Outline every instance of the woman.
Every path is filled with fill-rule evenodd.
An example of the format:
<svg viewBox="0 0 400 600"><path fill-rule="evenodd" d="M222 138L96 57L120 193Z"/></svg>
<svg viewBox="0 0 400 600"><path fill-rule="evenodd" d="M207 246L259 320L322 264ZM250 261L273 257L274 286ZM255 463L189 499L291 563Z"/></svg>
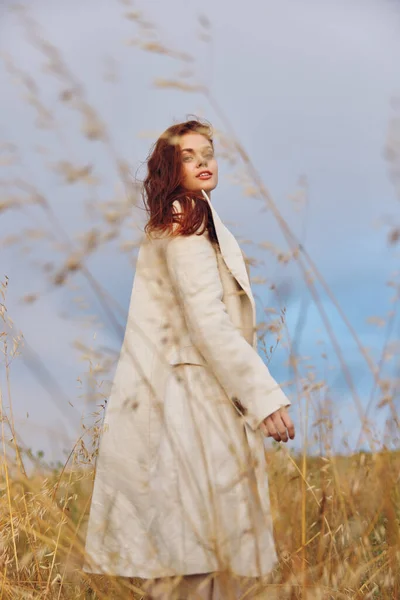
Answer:
<svg viewBox="0 0 400 600"><path fill-rule="evenodd" d="M255 304L244 257L236 239L220 219L209 198L219 181L211 128L195 119L171 127L158 140L148 160L148 173L144 183L144 198L149 217L138 257L124 341L105 417L105 428L99 448L86 544L90 564L83 566L85 571L153 580L150 597L189 598L195 587L202 582L201 598L216 598L212 575L253 578L268 574L277 562L273 539L263 439L265 435L284 442L294 438L294 427L285 407L291 405L257 352ZM176 591L161 591L159 597L155 583L176 582L176 576L184 576Z"/></svg>

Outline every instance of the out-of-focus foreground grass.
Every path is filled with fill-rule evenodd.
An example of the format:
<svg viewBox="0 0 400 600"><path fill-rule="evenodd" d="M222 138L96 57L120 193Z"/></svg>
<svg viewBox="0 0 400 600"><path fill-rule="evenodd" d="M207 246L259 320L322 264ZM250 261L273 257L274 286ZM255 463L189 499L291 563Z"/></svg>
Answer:
<svg viewBox="0 0 400 600"><path fill-rule="evenodd" d="M267 453L270 477L270 490L280 562L259 598L355 599L396 600L400 598L400 452L381 451L339 455L331 451L334 433L329 415L316 425L315 443L322 447L321 457L309 454L307 447L298 455L277 444ZM29 598L142 598L141 581L89 575L82 572L85 533L103 410L95 414L97 418L76 443L64 465L48 465L25 447L15 428L12 407L13 392L10 373L24 342L12 323L13 308L6 305L7 278L1 282L0 314L2 321L0 344L4 369L4 386L0 388L1 400L2 456L0 510L0 600L13 600ZM115 239L124 253L137 250L129 229L125 242L123 227L129 221L132 202L138 191L132 183L129 165L113 146L105 124L87 100L83 88L64 63L57 49L44 39L31 19L22 13L21 17L35 49L45 58L48 75L57 81L59 97L63 109L78 116L83 141L101 145L110 161L110 169L123 185L124 193L103 203L93 164L76 162L58 127L51 109L42 99L34 74L25 72L8 56L5 62L13 78L22 86L39 127L55 134L61 159L50 166L74 193L78 185L90 190L90 221L87 231L73 239L65 229L52 203L25 170L17 149L7 139L2 146L1 164L8 175L1 182L0 213L32 211L40 225L37 230L21 227L20 236L8 236L1 245L41 242L53 245L54 253L46 249L42 275L52 289L71 283L78 274L99 301L110 327L121 336L124 329L118 326L116 303L90 269L90 258ZM208 87L193 80L191 57L163 45L156 36L156 30L140 12L127 8L126 17L138 30L129 43L135 49L176 60L183 69L175 79L156 79L155 87L203 93L225 131L216 129L220 160L244 168L237 178L245 196L260 198L283 233L287 246L282 249L264 245L281 263L296 262L316 305L322 311L316 286L325 287L321 275L283 218L238 140L230 135L230 125ZM384 381L382 365L394 351L388 345L376 365L360 344L360 349L374 378L381 404L392 409L393 434L400 434L393 403L395 382ZM325 385L315 374L304 373L300 360L290 356L298 385L299 402L305 399L308 407L313 393ZM77 348L91 358L89 375L102 377L112 363L108 354L101 356L77 341ZM279 315L266 325L265 332L278 338L291 355L284 322ZM387 149L387 157L394 173L400 164L399 138L394 136ZM200 21L202 41L209 44L212 36L209 20L204 17ZM343 372L347 367L338 342L332 338ZM390 243L397 244L400 238L399 227L396 223L389 237ZM40 302L40 296L26 291L25 302ZM23 172L13 179L9 173L19 166ZM392 331L393 315L389 315L387 330ZM330 335L329 319L321 313ZM253 278L253 284L265 284L261 279ZM97 389L99 398L107 395Z"/></svg>
<svg viewBox="0 0 400 600"><path fill-rule="evenodd" d="M351 456L295 457L277 445L267 453L270 477L270 490L280 562L258 598L360 599L364 598L389 599L398 598L400 578L400 541L399 537L400 497L399 480L400 452L359 453ZM29 458L21 448L18 460L10 458L17 448L10 442L7 452L8 458L4 461L0 503L1 531L1 597L5 599L44 598L92 599L97 598L145 598L140 580L87 574L82 572L84 540L93 480L93 455L82 445L75 449L66 468L46 468L38 463L28 476L21 465Z"/></svg>
<svg viewBox="0 0 400 600"><path fill-rule="evenodd" d="M322 456L308 456L305 451L296 455L285 446L273 442L273 447L266 452L276 540L280 561L257 598L357 599L372 598L386 600L398 598L400 590L400 488L399 484L400 451L360 452L353 455L337 455L327 452ZM12 600L27 598L145 598L141 580L83 573L85 536L101 428L100 424L104 407L95 413L99 418L77 441L64 465L47 465L41 456L35 456L20 442L10 411L6 409L2 394L1 398L2 470L0 505L0 582L1 598ZM1 315L4 325L2 343L6 380L8 385L13 361L19 358L22 340L13 334L13 324L9 321L5 304L7 285L2 283ZM13 395L8 387L8 398Z"/></svg>

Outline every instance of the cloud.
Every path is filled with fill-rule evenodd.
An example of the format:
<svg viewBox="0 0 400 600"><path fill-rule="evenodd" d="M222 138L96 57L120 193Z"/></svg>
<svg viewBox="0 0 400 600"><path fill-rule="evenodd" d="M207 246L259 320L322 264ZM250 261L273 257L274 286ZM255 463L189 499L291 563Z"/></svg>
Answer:
<svg viewBox="0 0 400 600"><path fill-rule="evenodd" d="M382 155L390 114L389 98L396 91L400 53L399 12L392 3L372 0L282 2L249 2L244 13L241 4L205 1L200 10L210 18L214 35L213 50L198 39L197 5L175 1L143 3L144 16L160 25L162 41L195 54L197 73L211 84L211 90L235 129L283 215L316 262L363 340L376 346L381 341L380 332L371 333L363 320L372 312L382 314L387 308L388 291L383 285L396 264L396 255L386 251L385 231L372 228L382 214L394 215L398 207ZM124 45L124 40L135 36L135 25L122 17L124 10L118 3L88 1L53 4L36 0L29 7L48 38L59 48L62 56L84 86L86 95L109 127L114 149L136 170L144 160L153 140L139 135L144 131L157 132L188 113L203 113L218 127L222 122L202 96L153 89L152 82L156 76L174 77L181 66L169 57L161 57ZM0 67L1 105L0 132L20 147L23 160L14 172L33 182L49 199L70 236L91 226L83 205L89 193L96 202L113 196L118 177L112 155L101 145L82 138L79 118L61 106L58 96L60 84L42 71L43 57L25 41L15 14L3 12L0 28L0 50L8 53L37 80L43 102L55 113L58 134L37 130L34 111L21 97L21 90L10 84L9 75ZM79 332L78 311L72 307L66 290L44 297L37 306L21 309L16 298L37 285L29 263L2 256L2 269L11 274L10 311L65 393L76 398L76 378L82 367L70 343ZM224 221L233 223L232 231L256 242L268 240L286 249L287 245L271 212L260 212L261 201L250 199L228 181L229 168L221 166L221 183L211 198ZM52 401L22 368L18 367L18 378L14 387L20 415L33 409L32 418L50 427L62 417ZM133 272L126 260L110 250L92 259L91 268L120 303L127 308ZM39 143L48 147L51 161L66 158L93 165L101 181L99 188L67 187L48 168L49 161L34 154L33 147ZM294 293L288 298L290 326L295 327L299 300L305 289L296 267L284 267L266 254L246 246L245 251L265 260L256 273L274 281L289 280ZM315 307L310 307L302 336L301 351L317 355L316 330L320 325ZM296 213L288 196L295 190L300 175L307 175L309 208ZM354 347L336 317L331 317L352 368L359 369ZM26 214L19 213L0 220L1 236L26 224ZM114 56L119 76L115 86L103 80L103 58ZM267 289L255 288L260 297L259 308L273 301ZM118 339L106 328L97 339L118 346ZM63 322L58 313L67 306L78 320ZM180 13L184 26L177 26L174 14ZM77 415L72 430L80 420Z"/></svg>

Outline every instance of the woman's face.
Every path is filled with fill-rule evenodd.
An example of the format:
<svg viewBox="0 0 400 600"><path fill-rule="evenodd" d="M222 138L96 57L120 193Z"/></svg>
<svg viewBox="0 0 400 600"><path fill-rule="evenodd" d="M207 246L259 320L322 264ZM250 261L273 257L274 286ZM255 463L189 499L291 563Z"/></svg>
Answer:
<svg viewBox="0 0 400 600"><path fill-rule="evenodd" d="M195 191L203 190L209 192L217 187L218 181L218 166L211 143L206 137L199 133L188 133L181 136L180 141L180 146L182 154L182 159L183 177L182 184L185 189Z"/></svg>

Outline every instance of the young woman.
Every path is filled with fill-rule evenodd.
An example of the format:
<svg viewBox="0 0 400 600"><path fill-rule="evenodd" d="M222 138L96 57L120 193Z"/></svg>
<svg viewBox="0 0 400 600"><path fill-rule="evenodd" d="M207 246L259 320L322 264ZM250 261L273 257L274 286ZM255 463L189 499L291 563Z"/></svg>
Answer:
<svg viewBox="0 0 400 600"><path fill-rule="evenodd" d="M152 580L151 597L190 598L189 592L202 582L200 598L229 597L215 584L225 576L253 578L268 574L278 561L273 539L263 438L269 436L282 443L294 438L294 427L286 408L291 403L270 374L257 349L255 304L244 256L234 236L221 221L209 197L219 181L211 128L195 119L170 127L157 141L148 160L148 173L144 183L144 200L149 216L138 257L124 341L105 417L105 428L100 442L86 543L88 560L84 571ZM165 596L157 596L157 583L174 582L179 575L182 583L173 591L161 591Z"/></svg>

